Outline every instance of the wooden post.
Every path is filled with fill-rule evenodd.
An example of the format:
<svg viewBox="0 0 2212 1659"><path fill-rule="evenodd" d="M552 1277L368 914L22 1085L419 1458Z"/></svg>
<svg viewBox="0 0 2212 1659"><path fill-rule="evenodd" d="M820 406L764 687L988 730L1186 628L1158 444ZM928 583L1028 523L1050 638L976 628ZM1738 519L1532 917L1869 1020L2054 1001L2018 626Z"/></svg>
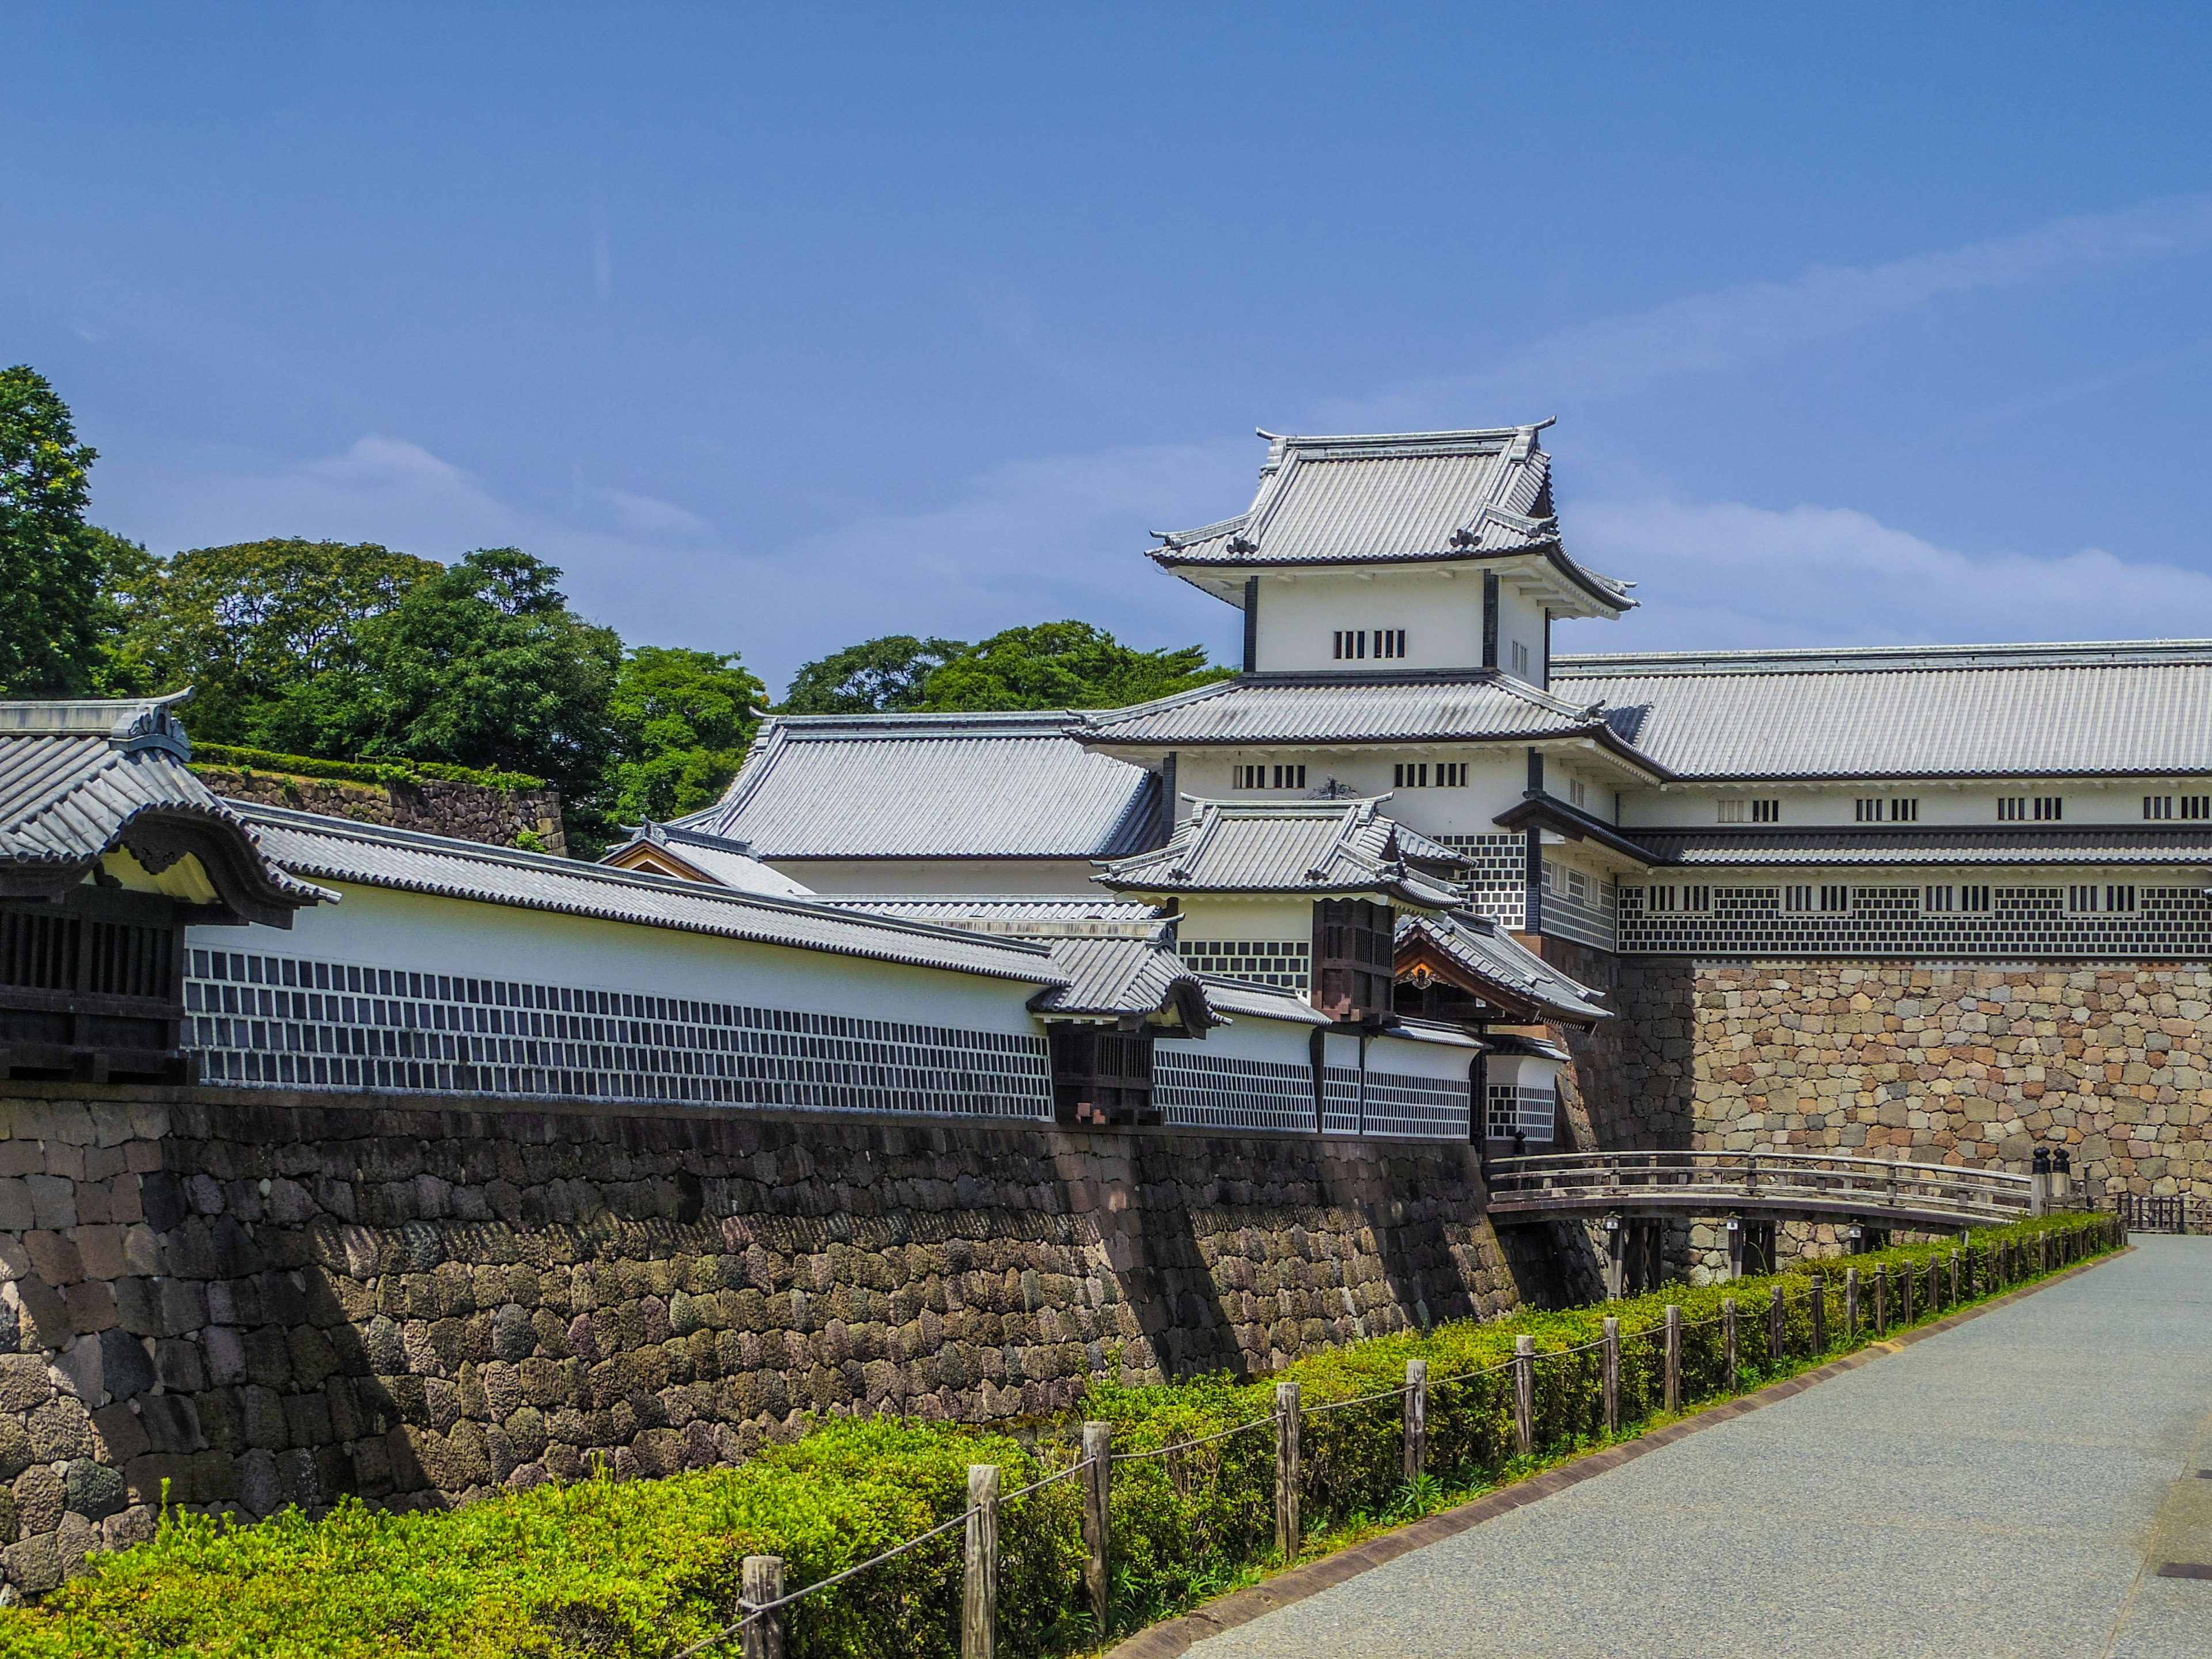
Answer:
<svg viewBox="0 0 2212 1659"><path fill-rule="evenodd" d="M1533 1337L1525 1334L1516 1336L1513 1374L1515 1432L1518 1454L1523 1457L1532 1455L1534 1445L1534 1347Z"/></svg>
<svg viewBox="0 0 2212 1659"><path fill-rule="evenodd" d="M1084 1489L1083 1534L1086 1548L1085 1587L1099 1638L1103 1641L1109 1628L1110 1581L1109 1573L1110 1545L1111 1424L1086 1420L1082 1430L1083 1455L1089 1466Z"/></svg>
<svg viewBox="0 0 2212 1659"><path fill-rule="evenodd" d="M781 1616L781 1610L751 1615L750 1610L781 1600L784 1593L784 1559L774 1556L746 1556L742 1562L742 1598L748 1613L741 1635L741 1659L782 1659Z"/></svg>
<svg viewBox="0 0 2212 1659"><path fill-rule="evenodd" d="M1426 1442L1426 1411L1428 1395L1428 1363L1422 1359L1407 1360L1406 1392L1404 1401L1404 1473L1408 1486L1419 1482L1425 1472Z"/></svg>
<svg viewBox="0 0 2212 1659"><path fill-rule="evenodd" d="M1888 1271L1886 1264L1876 1267L1874 1277L1875 1316L1874 1327L1877 1336L1886 1336L1888 1327Z"/></svg>
<svg viewBox="0 0 2212 1659"><path fill-rule="evenodd" d="M1770 1364L1778 1363L1786 1356L1786 1305L1784 1290L1778 1283L1771 1288L1769 1318Z"/></svg>
<svg viewBox="0 0 2212 1659"><path fill-rule="evenodd" d="M1904 1265L1900 1273L1900 1327L1910 1327L1915 1321L1914 1309L1917 1275L1917 1265L1908 1260Z"/></svg>
<svg viewBox="0 0 2212 1659"><path fill-rule="evenodd" d="M1665 1310L1664 1399L1666 1410L1670 1413L1678 1412L1680 1403L1681 1336L1681 1310L1679 1304L1667 1304Z"/></svg>
<svg viewBox="0 0 2212 1659"><path fill-rule="evenodd" d="M1602 1393L1605 1431L1609 1435L1618 1434L1620 1426L1620 1322L1617 1316L1607 1316L1604 1318L1602 1328Z"/></svg>
<svg viewBox="0 0 2212 1659"><path fill-rule="evenodd" d="M1860 1325L1860 1296L1859 1271L1855 1266L1845 1269L1844 1307L1846 1331L1846 1347L1855 1346L1858 1339Z"/></svg>
<svg viewBox="0 0 2212 1659"><path fill-rule="evenodd" d="M1737 1391L1738 1372L1738 1345L1737 1304L1735 1297L1723 1298L1722 1305L1725 1382L1727 1391L1732 1395Z"/></svg>
<svg viewBox="0 0 2212 1659"><path fill-rule="evenodd" d="M1276 1391L1276 1458L1275 1498L1276 1543L1279 1554L1285 1562L1295 1559L1301 1547L1299 1505L1300 1464L1300 1384L1295 1382L1279 1382Z"/></svg>
<svg viewBox="0 0 2212 1659"><path fill-rule="evenodd" d="M961 1659L993 1659L994 1650L998 1557L1000 1468L992 1465L970 1465L969 1471L961 1638Z"/></svg>
<svg viewBox="0 0 2212 1659"><path fill-rule="evenodd" d="M1954 1248L1949 1254L1948 1270L1949 1274L1948 1294L1948 1304L1955 1310L1960 1300L1960 1279L1961 1253Z"/></svg>
<svg viewBox="0 0 2212 1659"><path fill-rule="evenodd" d="M1825 1356L1828 1347L1826 1315L1825 1274L1816 1274L1813 1279L1810 1291L1809 1305L1812 1335L1812 1350L1814 1356Z"/></svg>

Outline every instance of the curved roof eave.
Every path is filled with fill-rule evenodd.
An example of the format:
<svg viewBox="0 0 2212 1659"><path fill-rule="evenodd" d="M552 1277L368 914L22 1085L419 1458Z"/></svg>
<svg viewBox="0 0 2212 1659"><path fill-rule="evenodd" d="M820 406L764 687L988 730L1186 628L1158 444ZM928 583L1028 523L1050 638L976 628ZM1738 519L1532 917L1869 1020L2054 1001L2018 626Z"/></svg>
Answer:
<svg viewBox="0 0 2212 1659"><path fill-rule="evenodd" d="M1601 605L1619 613L1639 607L1640 601L1572 558L1556 538L1504 550L1452 549L1383 556L1363 555L1271 561L1264 555L1192 556L1167 546L1146 550L1148 558L1195 586L1202 585L1186 572L1195 570L1255 574L1269 571L1425 563L1481 564L1522 557L1541 556L1565 578Z"/></svg>

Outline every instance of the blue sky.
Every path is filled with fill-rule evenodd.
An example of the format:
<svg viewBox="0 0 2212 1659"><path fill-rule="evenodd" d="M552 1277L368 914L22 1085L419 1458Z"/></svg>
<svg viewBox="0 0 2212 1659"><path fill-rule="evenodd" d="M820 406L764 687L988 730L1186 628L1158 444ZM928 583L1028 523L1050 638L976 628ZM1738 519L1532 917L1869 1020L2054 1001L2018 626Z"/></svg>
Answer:
<svg viewBox="0 0 2212 1659"><path fill-rule="evenodd" d="M1263 428L1305 432L1510 423L1547 416L1569 544L1590 563L1640 581L1641 613L1565 632L1572 649L2212 635L2212 470L2203 460L2212 392L2212 10L2179 7L1310 7L9 8L9 88L0 124L0 356L50 375L99 447L94 517L161 550L277 534L377 540L434 558L515 542L562 564L578 606L637 641L738 649L776 686L805 657L881 631L957 635L1073 614L1143 643L1236 647L1236 617L1145 562L1146 532L1224 517L1249 501Z"/></svg>

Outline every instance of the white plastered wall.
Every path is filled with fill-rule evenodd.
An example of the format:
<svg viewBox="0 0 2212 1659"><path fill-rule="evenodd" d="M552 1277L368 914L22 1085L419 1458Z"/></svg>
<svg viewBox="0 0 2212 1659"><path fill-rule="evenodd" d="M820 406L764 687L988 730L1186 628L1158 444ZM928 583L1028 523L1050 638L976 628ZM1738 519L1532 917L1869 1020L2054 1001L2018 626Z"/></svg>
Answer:
<svg viewBox="0 0 2212 1659"><path fill-rule="evenodd" d="M1310 1064L1310 1034L1316 1027L1303 1022L1267 1019L1245 1013L1231 1013L1230 1025L1212 1029L1202 1040L1158 1038L1161 1048L1188 1052L1202 1052L1224 1058L1248 1060L1302 1066Z"/></svg>
<svg viewBox="0 0 2212 1659"><path fill-rule="evenodd" d="M1330 569L1261 576L1257 667L1262 672L1477 667L1481 663L1482 584L1480 574L1462 568L1447 579L1437 569L1399 570L1379 568L1360 574ZM1366 630L1370 635L1381 629L1405 629L1408 653L1405 658L1345 661L1334 656L1334 635L1340 630Z"/></svg>
<svg viewBox="0 0 2212 1659"><path fill-rule="evenodd" d="M1035 983L469 901L329 882L343 894L342 903L303 910L288 932L264 927L191 927L187 948L305 958L417 972L640 994L1034 1036L1040 1028L1024 1004L1038 988Z"/></svg>
<svg viewBox="0 0 2212 1659"><path fill-rule="evenodd" d="M1478 1051L1472 1047L1449 1043L1425 1042L1384 1036L1370 1039L1366 1054L1369 1071L1466 1082Z"/></svg>
<svg viewBox="0 0 2212 1659"><path fill-rule="evenodd" d="M1312 797L1332 778L1363 796L1389 794L1387 815L1428 836L1499 834L1493 817L1520 802L1526 788L1528 764L1523 744L1380 745L1328 750L1285 748L1186 750L1178 758L1178 788L1186 794L1224 800L1299 799ZM1238 790L1231 787L1238 764L1267 764L1271 769L1278 763L1303 763L1307 769L1304 789ZM1468 781L1464 787L1398 787L1394 782L1397 764L1425 762L1434 779L1439 763L1465 763Z"/></svg>

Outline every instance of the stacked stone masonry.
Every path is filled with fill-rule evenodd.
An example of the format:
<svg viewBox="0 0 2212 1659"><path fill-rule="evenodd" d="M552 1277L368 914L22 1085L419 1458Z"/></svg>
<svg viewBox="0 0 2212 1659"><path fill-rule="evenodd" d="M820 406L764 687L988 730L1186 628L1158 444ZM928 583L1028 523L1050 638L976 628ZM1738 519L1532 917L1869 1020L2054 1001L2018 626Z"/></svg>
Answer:
<svg viewBox="0 0 2212 1659"><path fill-rule="evenodd" d="M300 777L204 765L194 769L213 792L226 798L505 847L522 845L525 832L537 840L543 851L565 856L567 851L559 792L550 789L501 791L471 783L428 779L416 784L372 785Z"/></svg>
<svg viewBox="0 0 2212 1659"><path fill-rule="evenodd" d="M2117 1191L2212 1197L2212 1039L2203 1028L2212 1008L2212 964L1932 964L1871 961L1698 961L1650 957L1619 965L1624 1045L1611 1052L1584 1042L1577 1052L1595 1145L1679 1146L1706 1150L1821 1152L2026 1170L2037 1145L2063 1147L2090 1200L2103 1204ZM1778 1242L1782 1256L1832 1254L1844 1248L1835 1226L1789 1223ZM1642 1096L1643 1139L1612 1138L1600 1101ZM1693 1273L1721 1261L1717 1229L1668 1251Z"/></svg>
<svg viewBox="0 0 2212 1659"><path fill-rule="evenodd" d="M440 1505L593 1470L648 1476L738 1459L817 1413L885 1412L979 1422L1060 1412L1102 1372L1143 1381L1224 1368L1250 1376L1321 1347L1443 1319L1498 1315L1540 1290L1541 1257L1518 1244L1510 1265L1485 1218L1474 1150L1433 1144L1062 1131L1046 1126L563 1107L489 1111L478 1102L16 1085L0 1101L0 1573L14 1595L48 1589L90 1552L148 1536L161 1501L259 1516L295 1502L312 1510L349 1492L392 1505Z"/></svg>

